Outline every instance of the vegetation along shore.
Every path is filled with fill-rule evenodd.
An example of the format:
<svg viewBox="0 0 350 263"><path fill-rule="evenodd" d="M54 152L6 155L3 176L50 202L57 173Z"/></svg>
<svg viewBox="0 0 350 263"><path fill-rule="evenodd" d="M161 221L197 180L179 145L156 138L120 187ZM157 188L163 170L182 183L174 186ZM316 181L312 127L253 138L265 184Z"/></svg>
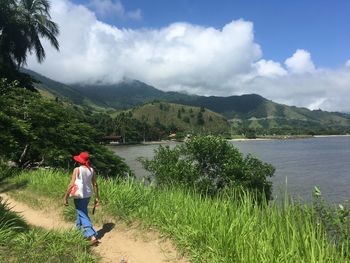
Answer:
<svg viewBox="0 0 350 263"><path fill-rule="evenodd" d="M272 179L276 168L251 155L244 155L227 140L308 138L316 135L348 135L350 131L350 114L313 110L276 103L257 94L234 95L226 97L208 96L163 91L135 79L124 79L118 83L109 85L96 78L96 84L79 83L67 85L24 68L29 55L33 54L39 63L44 62L46 45L41 44L43 39L57 51L61 48L57 39L61 28L51 19L49 0L0 0L0 225L0 262L18 263L77 262L170 262L158 248L161 241L169 245L167 251L173 252L172 262L249 263L292 262L350 262L350 211L345 205L331 206L323 200L320 189L315 188L313 204L301 204L292 200L287 193L283 199L272 200ZM72 225L75 217L73 205L63 207L62 198L75 165L72 156L84 151L90 152L92 166L97 175L102 206L97 208L92 220L103 227L97 233L102 243L94 250L78 231L67 227L60 229L47 228L43 223L46 212L55 210L50 219L66 225L64 219ZM123 159L105 146L111 143L119 144L148 143L162 144L155 150L153 159L138 159L151 176L138 180ZM6 197L33 210L34 220L26 221L19 213L14 211ZM117 236L114 227L119 231L121 226L134 229L123 236ZM183 142L170 147L160 143L165 140ZM156 235L153 240L144 240L136 246L134 240ZM76 6L68 1L61 1L61 10L65 5ZM126 12L119 6L123 13L134 16L141 12ZM78 8L89 14L89 9L82 6ZM97 28L106 28L100 21ZM151 259L149 251L156 251ZM231 25L221 32L230 31ZM97 19L94 13L90 18Z"/></svg>
<svg viewBox="0 0 350 263"><path fill-rule="evenodd" d="M315 190L313 204L305 205L293 202L286 194L284 200L270 200L271 185L267 179L274 173L273 167L252 157L244 157L232 146L222 139L214 137L199 137L171 149L167 147L160 147L152 160L143 160L146 169L152 172L156 179L152 184L145 185L131 178L111 177L106 178L100 177L99 182L103 207L98 212L100 218L114 218L120 222L138 222L143 229L156 229L175 243L179 251L192 262L272 262L280 260L284 262L320 262L324 260L334 262L349 262L349 248L348 210L344 208L335 209L323 201L319 189ZM1 188L13 197L35 207L41 207L43 203L36 200L48 199L52 204L59 203L70 175L59 169L20 170L3 166L1 172L2 184ZM7 251L14 245L18 251L28 251L15 241L24 238L28 235L34 235L31 242L48 241L52 234L45 234L40 240L40 235L22 228L23 221L11 219L16 217L3 202L2 215L12 214L12 217L5 216L2 222L0 235L8 243L4 243L2 249ZM39 245L37 250L31 246L27 262L45 262L48 255L57 260L62 256L60 249L51 249L49 254L42 250ZM74 250L74 254L68 254L73 258L86 258L84 262L97 262L99 257L91 252L77 235L82 249ZM74 210L71 206L62 212L68 220L74 218ZM67 245L57 233L52 239L53 244ZM1 254L4 260L11 262L13 254ZM65 239L73 238L67 232Z"/></svg>

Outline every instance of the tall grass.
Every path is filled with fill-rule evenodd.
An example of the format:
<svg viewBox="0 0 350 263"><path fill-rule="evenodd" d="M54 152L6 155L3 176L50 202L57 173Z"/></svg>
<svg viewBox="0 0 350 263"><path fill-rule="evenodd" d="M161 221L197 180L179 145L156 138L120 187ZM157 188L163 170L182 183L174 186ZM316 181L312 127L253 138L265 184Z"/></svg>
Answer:
<svg viewBox="0 0 350 263"><path fill-rule="evenodd" d="M84 263L95 262L98 260L89 253L89 246L78 231L69 231L61 232L49 231L38 228L32 228L17 214L11 211L11 208L8 203L0 198L0 262L14 262L37 263L60 262L79 262Z"/></svg>
<svg viewBox="0 0 350 263"><path fill-rule="evenodd" d="M10 210L9 204L0 197L0 246L3 246L13 239L14 236L18 233L25 231L28 227L24 220L15 213Z"/></svg>
<svg viewBox="0 0 350 263"><path fill-rule="evenodd" d="M350 251L349 242L344 241L342 245L337 247L327 240L322 224L318 224L313 208L285 201L283 206L279 206L275 203L256 205L249 194L244 194L238 202L234 193L216 198L206 198L195 193L176 188L161 190L151 187L146 187L134 181L119 181L110 179L108 180L99 180L103 208L111 214L127 220L137 220L149 226L155 226L163 233L171 237L179 247L189 255L193 262L350 262L348 256ZM27 181L27 188L39 194L54 198L61 198L69 179L69 175L59 172L41 170L30 173L26 172L14 178L13 182Z"/></svg>

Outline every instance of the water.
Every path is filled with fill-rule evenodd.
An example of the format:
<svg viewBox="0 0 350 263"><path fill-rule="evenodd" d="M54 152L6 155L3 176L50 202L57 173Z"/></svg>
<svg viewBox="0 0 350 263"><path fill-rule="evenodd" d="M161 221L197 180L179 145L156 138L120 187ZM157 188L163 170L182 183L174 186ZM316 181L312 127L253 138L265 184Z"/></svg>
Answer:
<svg viewBox="0 0 350 263"><path fill-rule="evenodd" d="M292 140L271 140L261 141L256 140L244 141L235 141L231 143L240 149L244 154L251 153L260 159L273 165L276 169L275 175L272 179L274 188L274 196L278 195L281 190L283 191L286 181L289 193L306 201L310 199L314 186L318 186L326 200L333 202L341 202L350 198L350 137L345 136L343 137L326 137ZM152 158L154 149L159 145L136 145L134 146L121 146L111 147L112 150L125 159L128 164L134 171L139 178L147 173L136 159L139 155L148 158ZM170 147L174 147L177 143L169 143Z"/></svg>

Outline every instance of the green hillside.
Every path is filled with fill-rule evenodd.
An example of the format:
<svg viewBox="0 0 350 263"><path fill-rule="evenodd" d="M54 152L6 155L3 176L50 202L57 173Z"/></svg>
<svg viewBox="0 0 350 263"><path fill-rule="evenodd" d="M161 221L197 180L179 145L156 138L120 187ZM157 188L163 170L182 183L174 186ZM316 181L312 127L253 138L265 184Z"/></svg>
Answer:
<svg viewBox="0 0 350 263"><path fill-rule="evenodd" d="M136 80L128 80L117 84L109 85L102 85L104 84L96 85L72 85L72 88L80 93L84 94L88 99L101 106L114 108L117 109L128 109L141 104L152 101L156 99L160 99L164 98L164 92L146 84Z"/></svg>
<svg viewBox="0 0 350 263"><path fill-rule="evenodd" d="M203 108L182 105L164 102L154 102L136 107L131 110L134 118L140 121L145 121L149 124L159 123L167 127L176 127L179 131L192 132L222 134L229 130L229 125L226 119L222 115Z"/></svg>
<svg viewBox="0 0 350 263"><path fill-rule="evenodd" d="M245 133L249 129L260 134L312 134L316 133L323 134L339 134L350 133L350 114L312 110L279 104L255 94L249 94L238 96L231 96L227 97L190 95L176 92L164 92L142 82L134 80L129 80L113 85L78 85L68 86L45 77L31 71L24 71L41 82L37 87L47 96L58 96L71 101L76 104L86 106L93 110L103 111L110 110L118 111L133 108L156 100L185 105L189 107L205 108L222 115L232 124L232 131L238 134ZM149 111L146 106L142 106L143 112L140 118L144 115L151 121L158 120L167 124L171 122L186 130L196 123L196 113L188 114L180 112L181 117L177 118L177 109L166 111ZM208 117L204 115L205 124L200 129L214 131ZM135 115L139 114L136 108ZM220 125L218 130L222 129Z"/></svg>
<svg viewBox="0 0 350 263"><path fill-rule="evenodd" d="M107 105L101 105L94 100L92 100L82 92L74 89L70 86L53 80L35 72L27 69L21 69L22 72L28 74L38 82L34 84L35 88L45 97L52 99L58 98L62 100L71 102L77 105L81 105L94 110L103 111L107 109Z"/></svg>
<svg viewBox="0 0 350 263"><path fill-rule="evenodd" d="M22 72L28 74L38 81L35 85L38 89L43 91L47 94L51 94L56 97L67 98L73 102L77 104L83 104L84 102L85 97L79 92L73 89L69 86L46 77L33 71L25 69L21 69Z"/></svg>
<svg viewBox="0 0 350 263"><path fill-rule="evenodd" d="M254 130L257 134L345 134L350 132L350 115L334 112L328 112L317 110L312 111L305 108L301 108L279 104L266 100L253 110L245 113L236 113L230 121L238 134L243 133L248 129Z"/></svg>

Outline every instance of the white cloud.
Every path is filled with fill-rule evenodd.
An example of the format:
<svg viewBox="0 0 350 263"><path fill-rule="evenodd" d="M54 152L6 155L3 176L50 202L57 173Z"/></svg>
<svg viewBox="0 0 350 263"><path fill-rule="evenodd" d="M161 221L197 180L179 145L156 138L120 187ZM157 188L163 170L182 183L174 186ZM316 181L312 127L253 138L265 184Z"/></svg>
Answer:
<svg viewBox="0 0 350 263"><path fill-rule="evenodd" d="M348 60L345 65L346 67L350 67L350 60Z"/></svg>
<svg viewBox="0 0 350 263"><path fill-rule="evenodd" d="M285 64L290 72L299 74L301 73L312 72L316 69L315 68L313 61L311 60L311 56L309 52L301 49L298 49L293 55L293 56L287 59L286 58Z"/></svg>
<svg viewBox="0 0 350 263"><path fill-rule="evenodd" d="M252 81L245 84L245 90L254 93L260 94L272 100L289 105L293 105L307 107L310 109L316 109L321 108L322 110L333 111L343 111L350 112L349 100L350 84L350 68L343 67L335 70L326 69L320 70L316 70L312 73L298 74L290 74L278 77L273 79L269 78L257 78Z"/></svg>
<svg viewBox="0 0 350 263"><path fill-rule="evenodd" d="M121 1L117 0L114 1L110 0L90 0L90 2L86 5L93 10L99 15L104 16L102 17L109 16L115 16L119 18L133 19L138 20L142 18L142 14L140 9L139 9L132 11L126 11Z"/></svg>
<svg viewBox="0 0 350 263"><path fill-rule="evenodd" d="M287 74L287 72L280 64L280 63L269 60L267 61L263 59L255 63L254 66L256 68L258 76L267 77L272 77L283 76Z"/></svg>
<svg viewBox="0 0 350 263"><path fill-rule="evenodd" d="M252 70L252 64L262 56L260 48L254 41L253 26L251 22L240 20L229 23L221 29L193 25L186 23L175 23L161 29L142 29L138 30L122 29L100 22L89 9L71 4L67 1L59 1L64 8L58 8L54 5L52 11L52 17L60 25L61 33L59 37L60 47L60 52L55 52L47 43L45 47L47 51L47 58L44 64L37 64L34 57L30 58L29 65L32 69L36 70L56 79L69 83L78 82L89 82L101 80L111 83L121 80L124 76L144 81L164 90L168 90L174 87L184 89L197 88L199 92L209 94L214 91L206 88L217 89L217 93L226 93L228 88L217 83L237 82Z"/></svg>
<svg viewBox="0 0 350 263"><path fill-rule="evenodd" d="M66 83L84 82L88 83L100 81L107 83L116 83L125 77L140 80L163 90L175 90L198 94L227 96L235 94L256 93L273 100L291 105L303 106L328 110L350 110L348 95L350 87L350 67L344 67L336 70L316 69L313 63L309 52L299 49L285 61L286 68L276 61L263 59L260 46L254 41L253 23L242 20L232 21L220 29L194 25L187 23L174 23L159 29L122 29L100 22L92 11L81 5L75 5L67 0L57 0L52 7L52 17L60 26L61 32L59 39L61 52L57 52L44 40L47 57L43 64L38 64L34 56L30 56L27 63L30 68L56 80Z"/></svg>

